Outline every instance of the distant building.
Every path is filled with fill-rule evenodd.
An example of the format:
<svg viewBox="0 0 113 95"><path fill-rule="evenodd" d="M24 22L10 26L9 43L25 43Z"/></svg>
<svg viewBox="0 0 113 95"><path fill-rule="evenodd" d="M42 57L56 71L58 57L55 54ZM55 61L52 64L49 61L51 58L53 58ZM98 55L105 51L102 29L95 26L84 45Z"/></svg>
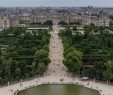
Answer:
<svg viewBox="0 0 113 95"><path fill-rule="evenodd" d="M6 13L2 15L2 20L1 21L3 30L4 29L9 28L11 24L10 23L10 18L9 14Z"/></svg>
<svg viewBox="0 0 113 95"><path fill-rule="evenodd" d="M2 31L2 18L0 16L0 31Z"/></svg>
<svg viewBox="0 0 113 95"><path fill-rule="evenodd" d="M79 23L85 25L90 25L92 23L97 26L109 26L110 19L108 18L107 14L103 13L103 11L99 11L92 8L93 7L89 7L81 11L74 11L73 9L68 11L66 10L65 10L62 12L58 12L58 10L51 9L50 11L45 9L43 10L38 9L34 11L32 11L27 13L27 8L26 11L22 12L23 11L18 11L18 13L15 12L15 13L8 12L2 13L0 20L0 27L4 29L11 27L25 27L30 24L33 23L39 23L37 22L43 23L48 20L52 20L54 24L56 24L61 21L63 21L67 23Z"/></svg>
<svg viewBox="0 0 113 95"><path fill-rule="evenodd" d="M52 20L53 22L57 22L57 23L61 21L65 21L67 23L74 22L78 22L84 25L90 25L92 23L97 26L109 26L109 22L110 22L109 18L106 17L102 18L93 18L78 16L64 16L54 15L50 16L46 15L39 15L37 16L19 16L18 18L18 16L14 18L13 18L12 22L12 26L17 26L23 24L27 25L31 23L35 23L39 22L43 23L48 20ZM8 21L7 22L8 24Z"/></svg>
<svg viewBox="0 0 113 95"><path fill-rule="evenodd" d="M93 24L97 26L109 26L110 19L106 17L107 18L93 18L83 17L82 22L83 25L88 25Z"/></svg>

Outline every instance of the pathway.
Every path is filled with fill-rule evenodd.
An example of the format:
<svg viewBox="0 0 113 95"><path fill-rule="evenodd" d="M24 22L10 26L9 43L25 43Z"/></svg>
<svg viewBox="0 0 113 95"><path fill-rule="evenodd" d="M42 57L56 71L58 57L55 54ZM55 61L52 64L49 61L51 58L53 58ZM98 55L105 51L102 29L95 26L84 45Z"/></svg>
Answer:
<svg viewBox="0 0 113 95"><path fill-rule="evenodd" d="M64 65L62 64L63 56L63 47L62 40L59 38L58 33L59 29L58 31L59 28L57 26L53 26L54 32L51 32L50 45L49 50L50 48L50 54L49 55L51 62L48 67L48 69L46 73L45 74L45 75L52 76L66 76L67 72L66 74L66 69Z"/></svg>

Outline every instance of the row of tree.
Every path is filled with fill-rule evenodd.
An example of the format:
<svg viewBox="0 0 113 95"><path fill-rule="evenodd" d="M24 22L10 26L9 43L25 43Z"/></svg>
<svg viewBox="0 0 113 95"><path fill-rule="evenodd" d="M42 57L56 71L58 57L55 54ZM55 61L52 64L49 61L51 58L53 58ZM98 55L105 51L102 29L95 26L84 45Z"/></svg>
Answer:
<svg viewBox="0 0 113 95"><path fill-rule="evenodd" d="M38 75L42 75L45 71L47 69L47 65L48 65L50 61L48 57L49 47L48 49L50 35L49 35L48 31L40 31L37 33L31 34L33 33L26 33L25 31L21 32L19 28L13 29L15 30L11 29L12 31L9 31L9 29L5 30L5 33L1 33L0 35L1 37L0 42L2 42L1 46L0 47L0 84L3 84L9 82L7 81L11 81L20 80L21 78L24 79ZM9 35L10 33L11 32L11 34L15 34L13 35ZM7 40L7 42L5 38L9 39ZM5 45L6 47L3 46Z"/></svg>
<svg viewBox="0 0 113 95"><path fill-rule="evenodd" d="M76 31L73 35L73 30L69 28L65 29L66 30L61 30L60 35L63 41L64 47L64 63L68 68L68 70L74 74L80 75L81 76L85 76L91 78L91 79L96 78L98 80L109 80L109 81L113 79L113 48L112 50L113 44L113 35L108 33L100 32L96 34L95 33L93 34L90 28L93 26L87 26L89 27L84 27L84 34L80 34L80 33ZM76 30L77 30L75 26L73 29Z"/></svg>
<svg viewBox="0 0 113 95"><path fill-rule="evenodd" d="M42 23L40 22L32 22L31 25L48 25L53 26L53 24L52 20L48 20Z"/></svg>

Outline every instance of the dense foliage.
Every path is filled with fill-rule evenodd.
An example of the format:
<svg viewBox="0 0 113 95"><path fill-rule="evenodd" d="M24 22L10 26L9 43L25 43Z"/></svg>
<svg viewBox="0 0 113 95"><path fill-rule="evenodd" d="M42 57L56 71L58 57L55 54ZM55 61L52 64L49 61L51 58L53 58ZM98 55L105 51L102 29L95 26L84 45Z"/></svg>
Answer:
<svg viewBox="0 0 113 95"><path fill-rule="evenodd" d="M40 75L44 73L44 72L47 68L47 66L50 61L48 57L49 48L48 47L49 43L49 39L50 35L49 35L48 31L43 30L36 33L26 33L25 30L27 29L19 28L10 28L6 30L5 30L0 33L0 45L1 43L0 50L0 84L3 84L9 81L13 81L22 79L32 77L36 75Z"/></svg>
<svg viewBox="0 0 113 95"><path fill-rule="evenodd" d="M40 22L34 22L30 24L32 25L36 25L34 26L40 25L45 26L43 25L48 26L50 25L51 27L53 24L54 23L50 20L48 20L42 23Z"/></svg>
<svg viewBox="0 0 113 95"><path fill-rule="evenodd" d="M94 78L98 79L99 80L109 80L113 79L113 34L108 34L110 33L105 31L105 27L86 26L85 26L84 29L84 34L79 33L76 28L75 26L73 29L68 28L64 30L61 30L60 35L63 41L64 47L64 64L68 67L69 71L73 72L74 74L78 74L82 76L86 76L93 79ZM100 32L94 32L94 30L98 30ZM97 29L98 27L99 29L99 30Z"/></svg>
<svg viewBox="0 0 113 95"><path fill-rule="evenodd" d="M60 25L80 25L82 24L78 21L79 22L70 22L68 23L64 21L61 21L57 24Z"/></svg>

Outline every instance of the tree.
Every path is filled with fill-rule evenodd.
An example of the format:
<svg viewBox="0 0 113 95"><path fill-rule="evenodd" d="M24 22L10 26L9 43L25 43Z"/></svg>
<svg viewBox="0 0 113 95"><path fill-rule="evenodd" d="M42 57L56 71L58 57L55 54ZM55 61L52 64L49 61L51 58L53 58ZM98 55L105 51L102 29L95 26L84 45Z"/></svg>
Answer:
<svg viewBox="0 0 113 95"><path fill-rule="evenodd" d="M44 63L39 63L38 66L39 74L42 74L46 71L47 67Z"/></svg>
<svg viewBox="0 0 113 95"><path fill-rule="evenodd" d="M4 78L0 77L0 85L4 84L3 83L3 79Z"/></svg>
<svg viewBox="0 0 113 95"><path fill-rule="evenodd" d="M42 24L45 25L51 25L52 27L53 23L51 20L47 20L47 21Z"/></svg>
<svg viewBox="0 0 113 95"><path fill-rule="evenodd" d="M69 71L74 73L75 74L80 74L80 70L82 66L82 53L79 51L75 49L75 50L72 51L68 53L64 60L64 64L67 66Z"/></svg>
<svg viewBox="0 0 113 95"><path fill-rule="evenodd" d="M104 67L104 63L102 62L98 63L100 62L96 63L94 67L95 69L95 78L98 80L103 80L103 75Z"/></svg>
<svg viewBox="0 0 113 95"><path fill-rule="evenodd" d="M64 57L70 52L75 50L75 48L74 47L70 47L66 49L64 53Z"/></svg>
<svg viewBox="0 0 113 95"><path fill-rule="evenodd" d="M1 46L0 44L0 57L2 55L2 51Z"/></svg>
<svg viewBox="0 0 113 95"><path fill-rule="evenodd" d="M11 76L10 67L11 63L10 65L10 61L4 61L4 74L6 81L10 80Z"/></svg>
<svg viewBox="0 0 113 95"><path fill-rule="evenodd" d="M77 31L77 26L74 26L73 29L73 31Z"/></svg>
<svg viewBox="0 0 113 95"><path fill-rule="evenodd" d="M21 60L17 63L19 63L19 66L18 66L21 70L21 75L24 79L26 77L27 69L27 64L26 60Z"/></svg>
<svg viewBox="0 0 113 95"><path fill-rule="evenodd" d="M65 21L61 21L57 24L60 25L67 25L67 24Z"/></svg>
<svg viewBox="0 0 113 95"><path fill-rule="evenodd" d="M37 61L42 59L48 57L48 52L47 51L40 49L42 50L37 50L35 54L35 58Z"/></svg>
<svg viewBox="0 0 113 95"><path fill-rule="evenodd" d="M72 43L71 39L66 38L68 37L63 37L63 42L64 48L65 50L70 48L71 47Z"/></svg>
<svg viewBox="0 0 113 95"><path fill-rule="evenodd" d="M42 30L36 34L33 35L32 33L26 33L24 28L10 28L2 31L5 33L1 32L0 35L0 44L1 42L0 49L0 84L3 84L9 81L20 80L21 78L25 79L24 78L32 77L38 74L42 74L46 69L48 64L50 61L48 57L49 48L48 48L50 36L50 34L48 34L48 30ZM1 50L1 45L7 45L2 49ZM34 73L37 71L39 73ZM50 22L46 22L46 24L48 23Z"/></svg>
<svg viewBox="0 0 113 95"><path fill-rule="evenodd" d="M93 27L95 26L94 23L90 23L90 26Z"/></svg>
<svg viewBox="0 0 113 95"><path fill-rule="evenodd" d="M106 69L105 70L103 73L104 78L105 78L109 83L112 78L113 80L113 61L109 61L104 64L104 65Z"/></svg>
<svg viewBox="0 0 113 95"><path fill-rule="evenodd" d="M32 65L34 70L32 70L36 73L34 74L43 74L43 72L48 68L46 67L50 61L48 57L48 52L42 49L40 50L38 50L36 51L34 61Z"/></svg>
<svg viewBox="0 0 113 95"><path fill-rule="evenodd" d="M20 79L21 77L21 69L20 68L16 68L15 73L17 79Z"/></svg>
<svg viewBox="0 0 113 95"><path fill-rule="evenodd" d="M40 49L42 50L37 50L35 54L35 59L34 60L36 63L36 67L37 67L39 63L43 63L47 66L50 61L49 60L48 56L48 52L44 50Z"/></svg>
<svg viewBox="0 0 113 95"><path fill-rule="evenodd" d="M48 44L45 44L42 48L43 50L48 51L49 51L49 47Z"/></svg>
<svg viewBox="0 0 113 95"><path fill-rule="evenodd" d="M91 26L84 26L84 34L85 38L88 38L89 36L90 34L91 36L92 28Z"/></svg>

